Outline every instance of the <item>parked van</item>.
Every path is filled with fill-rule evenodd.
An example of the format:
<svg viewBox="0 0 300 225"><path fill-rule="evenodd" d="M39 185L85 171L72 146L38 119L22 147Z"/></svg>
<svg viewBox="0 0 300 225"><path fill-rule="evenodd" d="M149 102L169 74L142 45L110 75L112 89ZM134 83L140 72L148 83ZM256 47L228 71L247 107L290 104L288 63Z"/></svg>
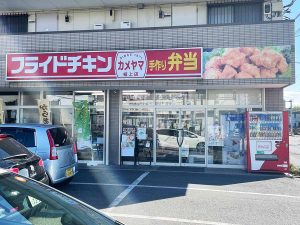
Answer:
<svg viewBox="0 0 300 225"><path fill-rule="evenodd" d="M70 181L71 179L78 171L77 149L75 144L65 128L61 126L55 125L29 124L0 124L0 134L9 134L16 140L22 144L26 147L32 152L36 154L42 158L47 173L52 184L59 183L65 181Z"/></svg>

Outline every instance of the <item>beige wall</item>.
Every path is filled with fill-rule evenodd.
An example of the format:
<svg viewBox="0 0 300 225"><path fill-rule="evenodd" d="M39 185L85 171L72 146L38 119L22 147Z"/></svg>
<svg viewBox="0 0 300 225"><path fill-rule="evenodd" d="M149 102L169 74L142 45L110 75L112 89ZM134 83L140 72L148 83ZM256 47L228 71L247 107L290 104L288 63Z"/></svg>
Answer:
<svg viewBox="0 0 300 225"><path fill-rule="evenodd" d="M37 15L50 13L52 14L57 13L57 21L52 21L48 23L58 22L58 31L83 30L87 30L94 29L94 24L104 24L104 29L117 29L121 28L121 21L131 21L131 28L146 27L163 27L168 26L189 25L206 24L207 11L205 3L199 4L198 3L185 5L181 4L170 5L172 4L157 6L147 6L143 9L131 8L118 8L114 9L114 15L110 16L110 9L100 9L78 10L43 12L30 12L29 32L33 32L37 31ZM159 18L159 11L163 10L166 16L163 18ZM65 23L65 14L69 14L70 21ZM48 27L46 23L44 27Z"/></svg>

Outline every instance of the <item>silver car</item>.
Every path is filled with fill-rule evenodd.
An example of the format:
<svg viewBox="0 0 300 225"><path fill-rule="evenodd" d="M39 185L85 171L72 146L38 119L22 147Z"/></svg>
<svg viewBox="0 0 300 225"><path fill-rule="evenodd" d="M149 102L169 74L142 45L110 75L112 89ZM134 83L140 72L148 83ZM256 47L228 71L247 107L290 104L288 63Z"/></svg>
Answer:
<svg viewBox="0 0 300 225"><path fill-rule="evenodd" d="M29 124L0 124L0 133L4 134L8 134L21 143L31 151L39 156L43 159L45 168L50 180L50 183L55 184L62 182L69 182L72 178L78 171L77 149L75 144L65 128L61 126L55 125Z"/></svg>

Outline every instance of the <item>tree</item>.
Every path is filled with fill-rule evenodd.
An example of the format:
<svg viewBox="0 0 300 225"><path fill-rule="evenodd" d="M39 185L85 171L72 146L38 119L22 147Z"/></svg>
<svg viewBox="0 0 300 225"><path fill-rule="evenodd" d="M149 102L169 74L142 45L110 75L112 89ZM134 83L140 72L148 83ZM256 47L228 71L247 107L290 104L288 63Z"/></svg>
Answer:
<svg viewBox="0 0 300 225"><path fill-rule="evenodd" d="M297 105L293 106L292 110L293 112L300 111L300 105Z"/></svg>

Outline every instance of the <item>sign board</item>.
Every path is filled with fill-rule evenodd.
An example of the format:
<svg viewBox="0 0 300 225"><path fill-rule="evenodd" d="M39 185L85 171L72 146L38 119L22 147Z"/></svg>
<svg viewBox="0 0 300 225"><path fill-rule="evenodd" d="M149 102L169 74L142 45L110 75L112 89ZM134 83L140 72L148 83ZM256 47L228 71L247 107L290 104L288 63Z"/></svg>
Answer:
<svg viewBox="0 0 300 225"><path fill-rule="evenodd" d="M40 124L51 124L50 111L50 104L49 100L44 99L42 100L38 100L39 117L39 120Z"/></svg>
<svg viewBox="0 0 300 225"><path fill-rule="evenodd" d="M122 130L121 139L121 155L122 157L126 157L130 156L133 157L134 155L135 144L136 132L136 128L133 126L123 126Z"/></svg>
<svg viewBox="0 0 300 225"><path fill-rule="evenodd" d="M27 53L10 53L6 55L6 81L31 81L84 80L128 80L163 79L187 79L191 78L216 79L241 79L272 78L291 77L292 73L292 49L290 45L285 45L281 46L251 47L221 48L185 48L163 49L139 50L101 51L63 52Z"/></svg>
<svg viewBox="0 0 300 225"><path fill-rule="evenodd" d="M26 81L57 80L110 80L147 79L194 78L201 78L202 74L202 48L183 48L181 49L151 50L105 51L81 52L63 52L31 53L21 53L7 54L6 63L6 81Z"/></svg>

